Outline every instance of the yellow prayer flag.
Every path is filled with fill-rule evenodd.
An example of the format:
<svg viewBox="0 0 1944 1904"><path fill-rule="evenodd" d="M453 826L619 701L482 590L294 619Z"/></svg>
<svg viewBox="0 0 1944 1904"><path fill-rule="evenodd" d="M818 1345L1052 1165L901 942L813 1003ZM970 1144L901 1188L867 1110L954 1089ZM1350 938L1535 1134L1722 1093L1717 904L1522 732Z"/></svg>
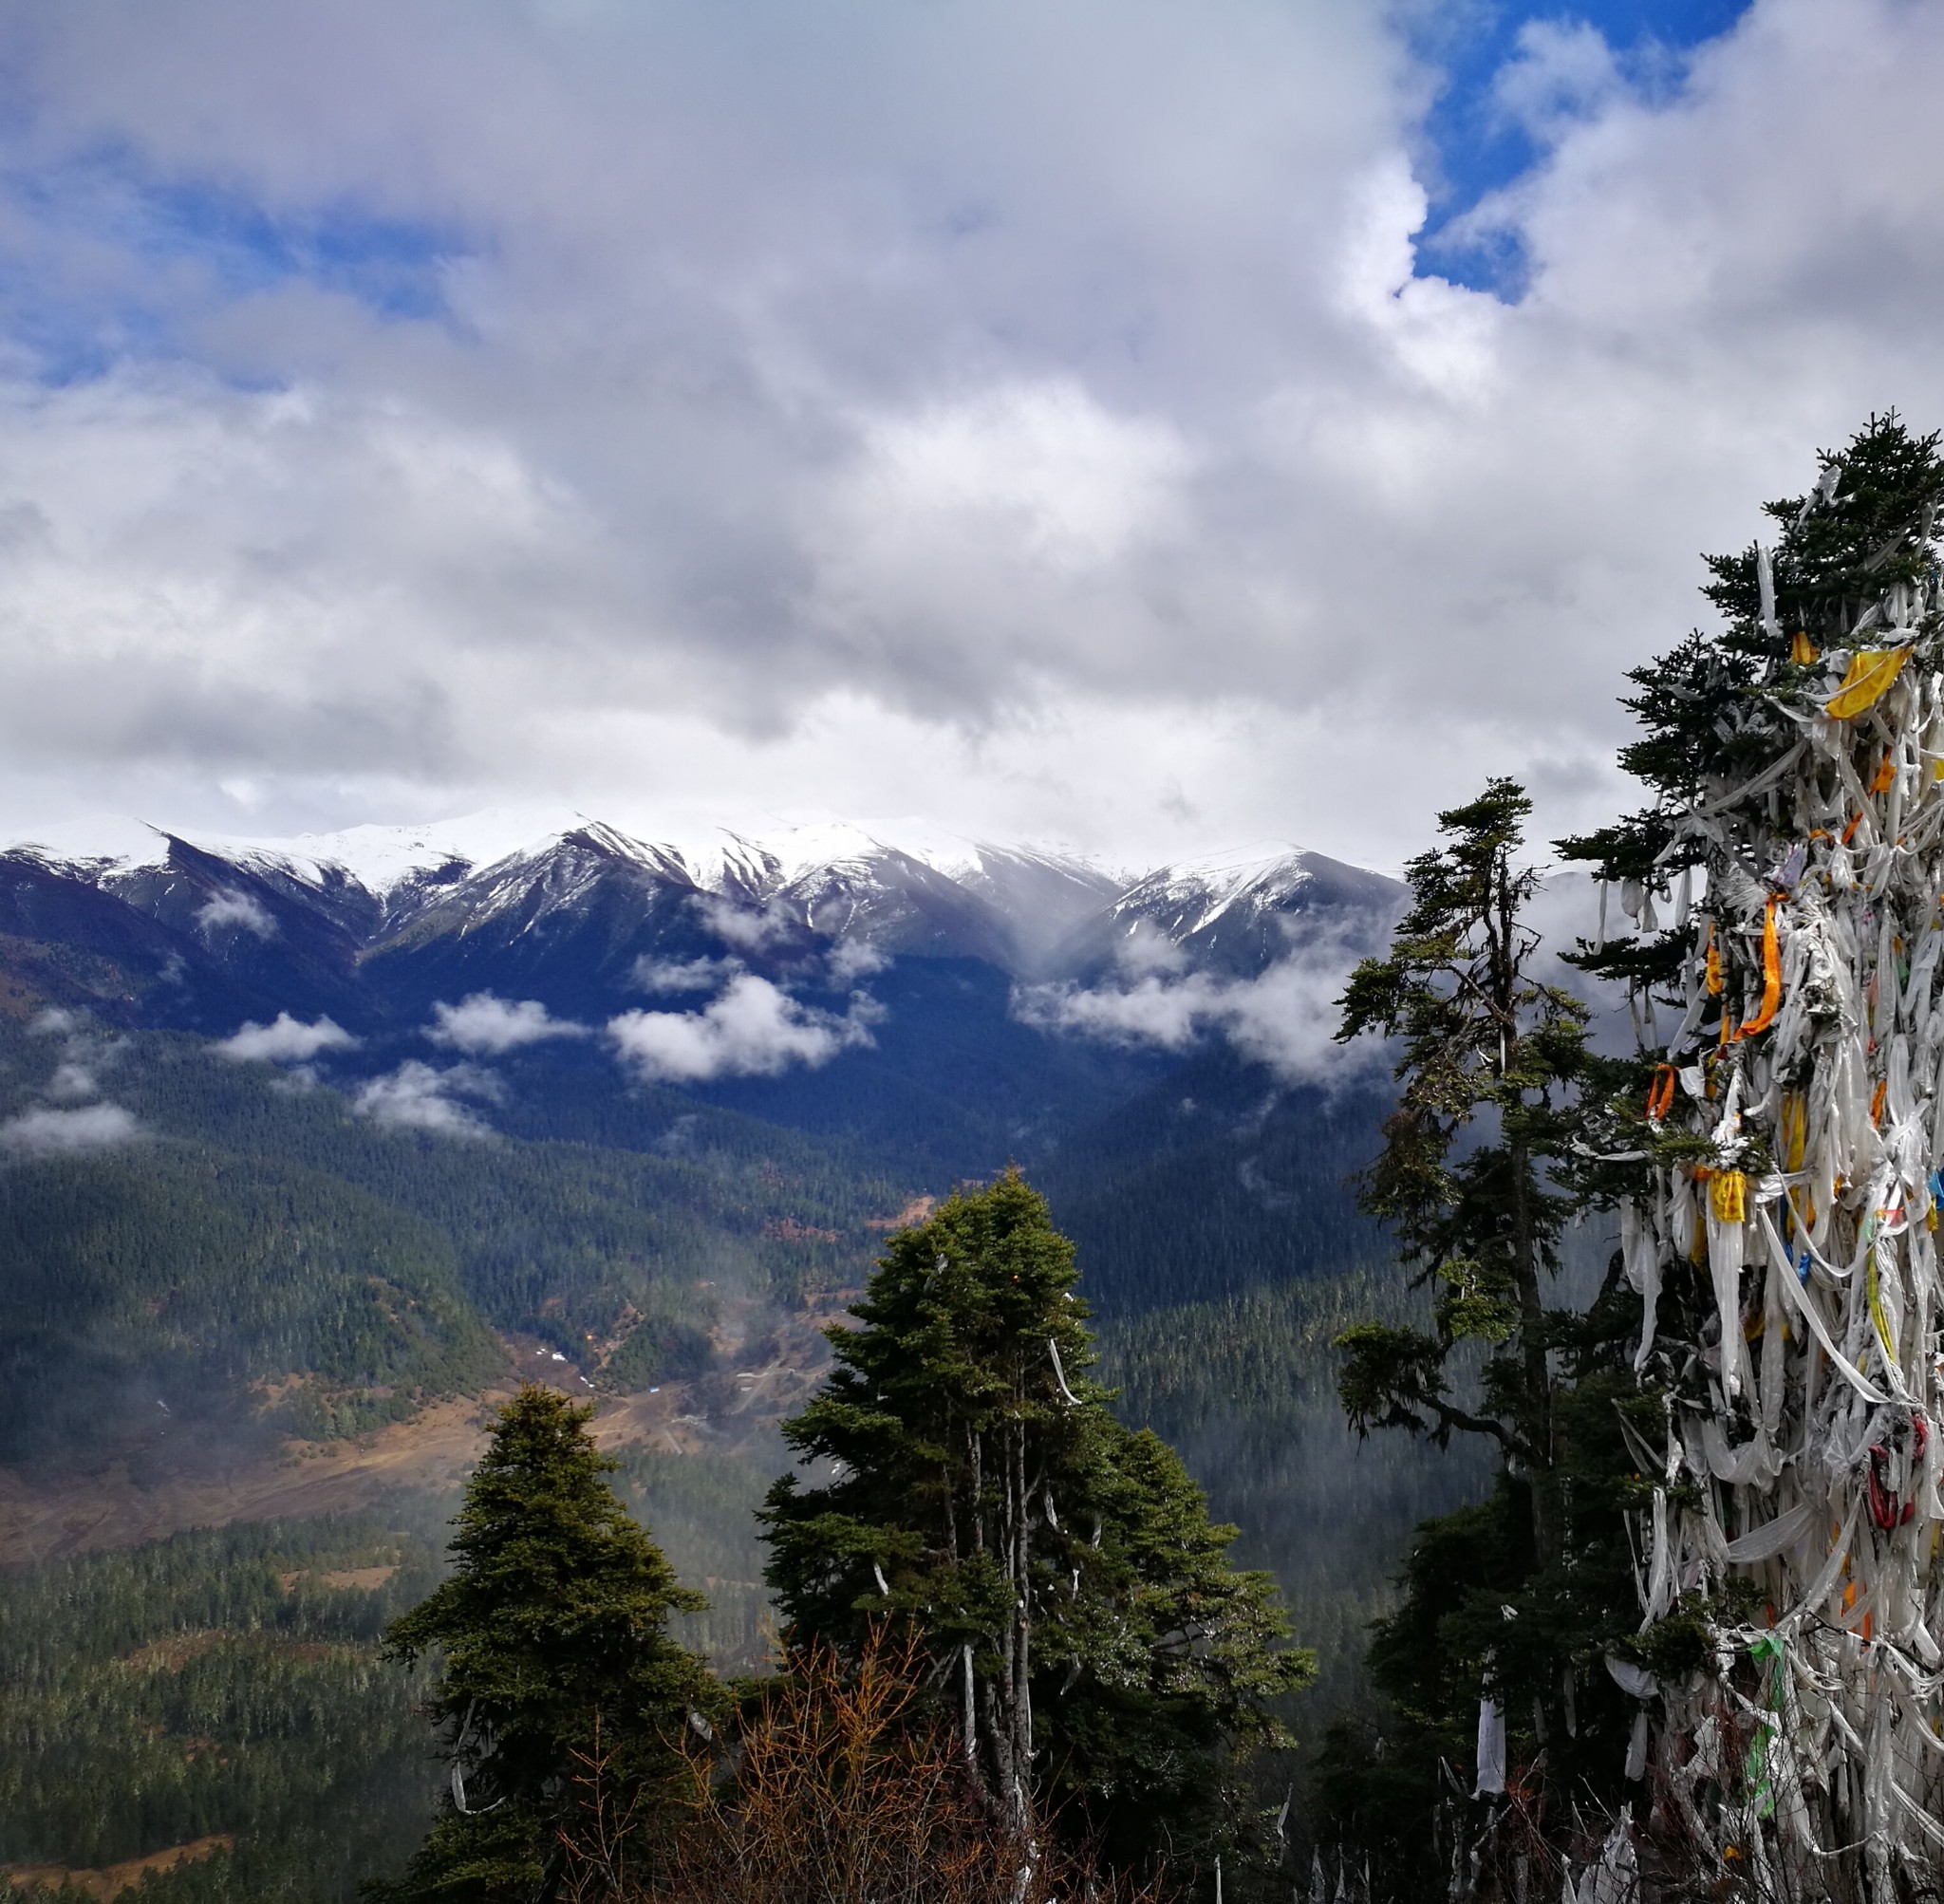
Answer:
<svg viewBox="0 0 1944 1904"><path fill-rule="evenodd" d="M1825 713L1838 719L1851 719L1868 710L1894 683L1913 650L1908 646L1888 650L1859 650L1853 655L1843 681L1836 694L1825 704Z"/></svg>

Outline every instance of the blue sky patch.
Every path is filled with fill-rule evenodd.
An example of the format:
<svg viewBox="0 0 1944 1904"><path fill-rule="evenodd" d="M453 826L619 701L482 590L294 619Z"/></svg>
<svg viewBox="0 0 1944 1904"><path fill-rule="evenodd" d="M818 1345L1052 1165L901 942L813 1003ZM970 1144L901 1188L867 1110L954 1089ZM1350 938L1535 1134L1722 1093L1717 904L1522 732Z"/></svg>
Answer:
<svg viewBox="0 0 1944 1904"><path fill-rule="evenodd" d="M19 221L17 249L0 259L0 331L36 361L43 381L62 384L103 374L122 358L174 355L188 326L235 299L302 282L355 301L381 317L396 321L445 322L444 266L471 247L458 231L376 214L348 200L273 212L233 188L207 181L150 179L118 154L96 154L55 170L0 177L0 189Z"/></svg>
<svg viewBox="0 0 1944 1904"><path fill-rule="evenodd" d="M1409 19L1409 36L1414 50L1446 77L1424 128L1429 150L1421 174L1431 194L1430 213L1417 246L1417 271L1516 299L1523 288L1526 263L1514 245L1499 240L1481 242L1455 226L1490 193L1514 181L1544 158L1543 129L1534 130L1531 115L1507 109L1506 81L1523 65L1534 31L1556 46L1589 27L1604 41L1624 82L1651 95L1679 87L1688 53L1732 28L1752 0L1599 0L1569 9L1511 0L1445 0ZM1546 103L1556 118L1567 118L1582 105L1567 84Z"/></svg>

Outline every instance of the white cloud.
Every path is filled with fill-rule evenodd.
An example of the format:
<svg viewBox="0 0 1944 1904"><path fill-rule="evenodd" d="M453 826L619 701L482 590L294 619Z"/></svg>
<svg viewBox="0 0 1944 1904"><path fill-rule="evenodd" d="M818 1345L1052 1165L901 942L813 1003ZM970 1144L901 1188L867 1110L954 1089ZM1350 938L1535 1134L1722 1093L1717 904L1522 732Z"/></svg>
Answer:
<svg viewBox="0 0 1944 1904"><path fill-rule="evenodd" d="M0 1124L0 1149L23 1158L35 1159L82 1154L118 1148L133 1141L140 1132L134 1113L120 1105L103 1103L69 1109L33 1108Z"/></svg>
<svg viewBox="0 0 1944 1904"><path fill-rule="evenodd" d="M0 162L20 184L0 240L30 298L0 341L0 530L10 566L0 623L0 792L36 819L110 803L218 826L248 799L256 831L556 794L594 810L777 802L1077 839L1143 861L1268 832L1393 864L1492 768L1536 771L1546 828L1611 811L1623 671L1684 631L1703 548L1735 547L1871 406L1901 400L1921 426L1944 380L1943 34L1905 0L1755 0L1735 29L1648 92L1590 27L1529 28L1497 99L1544 144L1542 162L1471 221L1528 261L1518 303L1411 274L1429 189L1421 121L1439 76L1411 65L1389 8L1254 0L952 0L904 9L646 8L71 1L1 31L11 88ZM178 211L209 186L292 244L338 207L425 234L406 299L360 290L350 271L230 271Z"/></svg>
<svg viewBox="0 0 1944 1904"><path fill-rule="evenodd" d="M720 941L745 953L761 952L798 935L802 928L786 913L776 907L753 907L714 894L699 894L692 903L705 928Z"/></svg>
<svg viewBox="0 0 1944 1904"><path fill-rule="evenodd" d="M440 1070L418 1060L407 1060L394 1072L363 1084L353 1098L353 1109L386 1128L421 1130L456 1137L478 1138L493 1134L459 1098L499 1102L504 1090L491 1073L466 1063Z"/></svg>
<svg viewBox="0 0 1944 1904"><path fill-rule="evenodd" d="M645 991L661 994L689 992L714 991L743 968L738 960L700 958L684 961L653 959L645 955L635 960L630 975L632 982Z"/></svg>
<svg viewBox="0 0 1944 1904"><path fill-rule="evenodd" d="M1122 973L1135 980L1170 977L1185 972L1188 961L1186 950L1151 921L1136 917L1114 945L1114 963Z"/></svg>
<svg viewBox="0 0 1944 1904"><path fill-rule="evenodd" d="M327 1050L354 1048L361 1040L326 1016L308 1025L283 1011L268 1025L247 1021L234 1036L215 1043L215 1050L233 1060L283 1063L304 1063Z"/></svg>
<svg viewBox="0 0 1944 1904"><path fill-rule="evenodd" d="M58 1065L45 1090L45 1095L57 1103L81 1101L98 1095L99 1084L91 1065L69 1058Z"/></svg>
<svg viewBox="0 0 1944 1904"><path fill-rule="evenodd" d="M266 940L277 935L278 927L274 919L254 896L234 889L224 889L212 896L196 912L196 921L205 932L213 932L221 927L234 927Z"/></svg>
<svg viewBox="0 0 1944 1904"><path fill-rule="evenodd" d="M745 973L732 980L721 994L699 1013L629 1012L610 1020L607 1029L622 1057L646 1079L688 1083L724 1076L775 1075L795 1065L820 1066L844 1049L871 1043L869 1025L879 1016L867 1000L857 999L844 1018L806 1008L761 977Z"/></svg>
<svg viewBox="0 0 1944 1904"><path fill-rule="evenodd" d="M423 1034L429 1041L475 1055L495 1055L546 1039L587 1036L588 1028L577 1023L551 1017L542 1002L535 1000L508 1001L484 992L468 996L458 1006L437 1001L433 1007L436 1023Z"/></svg>
<svg viewBox="0 0 1944 1904"><path fill-rule="evenodd" d="M1355 961L1375 948L1355 925L1312 941L1250 980L1187 971L1181 949L1145 923L1117 948L1118 981L1085 988L1069 982L1015 987L1012 1005L1015 1017L1053 1033L1182 1053L1207 1038L1223 1037L1243 1056L1262 1063L1284 1083L1346 1082L1390 1063L1392 1055L1383 1038L1371 1034L1346 1046L1336 1042L1342 993ZM1636 1047L1623 989L1590 979L1562 961L1579 940L1595 937L1598 913L1597 884L1582 871L1555 871L1543 879L1524 915L1542 942L1531 969L1535 980L1561 987L1588 1004L1594 1046L1616 1055ZM1616 900L1613 912L1615 930L1621 924Z"/></svg>
<svg viewBox="0 0 1944 1904"><path fill-rule="evenodd" d="M888 956L863 939L848 939L840 942L829 954L826 962L830 981L836 986L847 987L886 968L891 962Z"/></svg>
<svg viewBox="0 0 1944 1904"><path fill-rule="evenodd" d="M1530 20L1520 28L1515 56L1497 73L1492 87L1493 103L1504 118L1537 139L1554 143L1576 124L1611 106L1625 94L1625 84L1615 53L1598 28L1582 21Z"/></svg>
<svg viewBox="0 0 1944 1904"><path fill-rule="evenodd" d="M81 1105L101 1092L101 1073L114 1064L125 1049L125 1040L92 1035L83 1015L56 1008L45 1008L28 1022L27 1029L33 1036L60 1038L63 1042L61 1055L39 1094L55 1105Z"/></svg>
<svg viewBox="0 0 1944 1904"><path fill-rule="evenodd" d="M1243 1057L1262 1063L1286 1083L1342 1080L1368 1068L1381 1053L1373 1045L1339 1046L1334 1039L1340 1018L1339 999L1355 955L1335 943L1320 943L1270 966L1256 978L1238 980L1206 973L1182 974L1166 962L1150 960L1148 970L1120 983L1086 988L1068 983L1019 987L1013 996L1014 1016L1045 1030L1179 1052L1213 1036L1223 1037Z"/></svg>

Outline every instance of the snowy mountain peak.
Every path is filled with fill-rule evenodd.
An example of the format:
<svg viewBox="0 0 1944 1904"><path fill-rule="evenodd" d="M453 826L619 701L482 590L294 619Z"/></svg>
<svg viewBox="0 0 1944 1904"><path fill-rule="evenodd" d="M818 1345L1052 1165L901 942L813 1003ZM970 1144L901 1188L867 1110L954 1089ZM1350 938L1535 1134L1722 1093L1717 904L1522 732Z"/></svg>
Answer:
<svg viewBox="0 0 1944 1904"><path fill-rule="evenodd" d="M439 942L560 946L600 919L603 944L696 942L690 956L746 957L753 946L777 958L804 956L813 942L860 941L881 955L979 960L1026 979L1103 972L1125 961L1131 936L1237 972L1261 969L1285 954L1306 913L1364 922L1393 911L1395 884L1286 843L1261 843L1131 876L1081 855L1043 847L996 844L910 824L869 829L827 816L768 827L700 827L642 836L579 812L510 808L416 826L365 826L285 839L176 833L144 822L112 818L45 830L7 849L14 859L121 899L204 942L227 920L260 946L302 941L307 918L328 924L343 956L401 958Z"/></svg>
<svg viewBox="0 0 1944 1904"><path fill-rule="evenodd" d="M1225 910L1245 898L1259 905L1286 903L1315 880L1308 851L1292 844L1259 845L1157 868L1128 887L1112 905L1116 915L1133 913L1167 925L1171 932L1187 934L1202 930Z"/></svg>

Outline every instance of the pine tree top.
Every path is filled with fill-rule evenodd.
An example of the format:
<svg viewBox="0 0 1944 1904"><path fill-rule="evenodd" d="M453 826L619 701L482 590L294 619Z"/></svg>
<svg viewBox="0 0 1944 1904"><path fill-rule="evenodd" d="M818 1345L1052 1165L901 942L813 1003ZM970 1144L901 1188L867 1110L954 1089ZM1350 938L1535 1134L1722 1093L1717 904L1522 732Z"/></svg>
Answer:
<svg viewBox="0 0 1944 1904"><path fill-rule="evenodd" d="M826 1332L839 1369L827 1392L843 1405L906 1389L973 1410L1052 1406L1058 1398L1051 1354L1056 1351L1070 1387L1096 1358L1086 1306L1075 1292L1077 1274L1073 1244L1056 1229L1045 1201L1013 1167L988 1186L957 1189L927 1221L892 1237L852 1312L861 1327L838 1325ZM1016 1371L1021 1359L1031 1363L1037 1379L1022 1389Z"/></svg>
<svg viewBox="0 0 1944 1904"><path fill-rule="evenodd" d="M1651 807L1616 825L1557 843L1562 855L1614 881L1656 879L1692 860L1701 849L1675 839L1675 817L1751 778L1795 742L1797 719L1821 710L1833 657L1892 638L1933 656L1944 635L1944 615L1926 611L1890 636L1881 604L1935 568L1935 528L1944 472L1938 435L1914 436L1894 410L1874 416L1842 451L1820 451L1821 475L1810 494L1768 501L1763 512L1779 529L1773 547L1703 557L1711 578L1701 590L1724 619L1712 634L1696 629L1651 664L1629 673L1639 693L1623 700L1645 732L1620 754L1620 763L1655 795ZM1646 959L1647 969L1610 976L1659 977L1666 957ZM1624 955L1639 967L1642 948L1633 945ZM1588 967L1606 974L1609 965L1596 956Z"/></svg>

